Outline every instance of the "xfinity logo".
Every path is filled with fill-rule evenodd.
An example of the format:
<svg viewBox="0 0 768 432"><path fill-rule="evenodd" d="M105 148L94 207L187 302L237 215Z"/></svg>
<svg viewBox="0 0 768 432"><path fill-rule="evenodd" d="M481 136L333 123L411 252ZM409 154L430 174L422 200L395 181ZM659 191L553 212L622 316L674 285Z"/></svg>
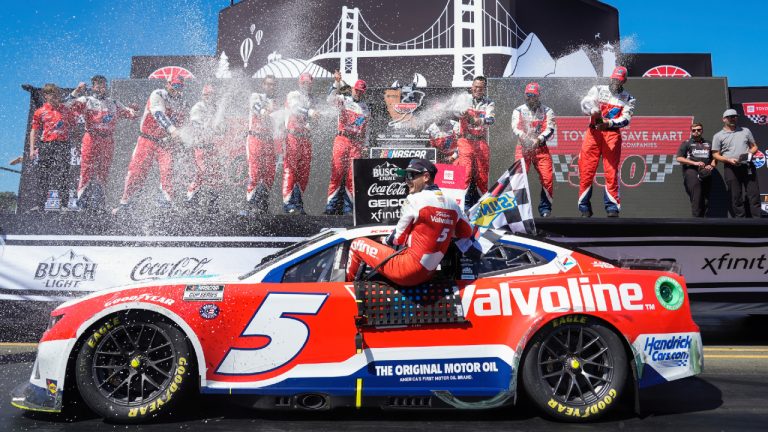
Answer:
<svg viewBox="0 0 768 432"><path fill-rule="evenodd" d="M39 263L35 271L34 279L39 280L45 280L45 288L79 288L82 282L94 280L97 264L93 262L86 256L77 254L71 250L58 257L51 257L46 260Z"/></svg>
<svg viewBox="0 0 768 432"><path fill-rule="evenodd" d="M165 278L200 276L205 276L207 271L204 266L213 260L206 258L186 257L174 262L153 262L153 257L146 257L137 263L131 272L130 276L133 281L155 280Z"/></svg>
<svg viewBox="0 0 768 432"><path fill-rule="evenodd" d="M702 270L709 270L713 275L717 275L721 272L727 270L755 270L753 269L763 270L763 274L768 274L768 264L766 255L762 254L758 257L739 257L731 256L730 253L723 253L720 257L710 258L704 258L705 262L701 269Z"/></svg>
<svg viewBox="0 0 768 432"><path fill-rule="evenodd" d="M511 316L517 314L527 316L534 315L540 307L545 313L611 311L636 311L654 309L655 304L643 304L643 291L638 283L623 283L618 286L605 283L590 283L589 277L567 278L567 287L557 286L532 287L526 290L514 287L510 287L508 283L499 283L500 287L480 288L469 284L462 293L462 306L465 311L473 311L476 316Z"/></svg>

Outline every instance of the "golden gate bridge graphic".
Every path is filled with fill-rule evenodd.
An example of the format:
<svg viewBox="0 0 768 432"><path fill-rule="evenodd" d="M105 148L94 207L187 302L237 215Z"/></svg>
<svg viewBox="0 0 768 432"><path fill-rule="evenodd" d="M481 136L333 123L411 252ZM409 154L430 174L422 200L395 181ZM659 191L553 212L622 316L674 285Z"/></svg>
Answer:
<svg viewBox="0 0 768 432"><path fill-rule="evenodd" d="M453 71L452 86L457 87L469 86L474 76L483 74L483 55L494 54L513 56L526 37L509 12L496 0L449 0L439 16L431 26L417 36L402 42L388 41L377 35L366 21L359 8L343 7L341 17L335 28L310 59L310 63L322 60L339 59L339 71L354 82L358 77L358 60L367 58L449 56L453 56Z"/></svg>

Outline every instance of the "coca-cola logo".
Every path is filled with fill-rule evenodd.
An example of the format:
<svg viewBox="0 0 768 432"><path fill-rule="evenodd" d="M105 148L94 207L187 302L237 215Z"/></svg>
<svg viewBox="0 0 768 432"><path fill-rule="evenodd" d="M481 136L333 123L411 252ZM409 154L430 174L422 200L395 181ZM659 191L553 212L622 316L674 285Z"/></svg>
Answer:
<svg viewBox="0 0 768 432"><path fill-rule="evenodd" d="M200 276L207 275L205 265L213 261L208 258L185 257L176 261L168 262L155 262L152 257L145 257L136 264L131 272L130 277L133 281L142 281L169 278Z"/></svg>
<svg viewBox="0 0 768 432"><path fill-rule="evenodd" d="M368 189L368 197L379 196L392 196L407 195L408 190L406 184L403 182L392 182L394 183L380 185L376 183L371 184Z"/></svg>

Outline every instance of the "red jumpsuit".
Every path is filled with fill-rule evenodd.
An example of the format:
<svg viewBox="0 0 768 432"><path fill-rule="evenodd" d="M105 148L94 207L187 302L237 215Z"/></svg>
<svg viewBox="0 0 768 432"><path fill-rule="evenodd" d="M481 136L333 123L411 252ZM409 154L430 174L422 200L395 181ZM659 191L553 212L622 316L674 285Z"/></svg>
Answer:
<svg viewBox="0 0 768 432"><path fill-rule="evenodd" d="M297 90L287 94L285 106L287 112L282 194L283 198L283 208L286 213L293 212L305 213L302 196L308 184L312 157L312 145L310 137L309 122L315 111L311 108L312 101L309 95Z"/></svg>
<svg viewBox="0 0 768 432"><path fill-rule="evenodd" d="M549 214L552 210L553 188L553 165L552 158L546 143L555 134L555 117L553 111L548 107L540 104L534 111L525 103L514 110L512 116L512 130L519 140L515 152L514 160L523 159L528 171L532 162L538 174L542 188L540 196L540 204L538 208L540 215ZM541 140L541 145L533 146L536 139Z"/></svg>
<svg viewBox="0 0 768 432"><path fill-rule="evenodd" d="M578 207L581 212L591 214L591 197L593 183L601 154L605 173L605 183L604 204L607 213L618 213L620 209L620 197L619 188L620 176L619 167L622 139L620 129L630 124L635 104L635 98L625 90L617 94L613 94L608 85L592 86L586 97L581 101L582 111L586 114L590 115L599 113L608 124L608 129L602 131L597 129L594 124L590 124L583 141L578 163L580 179L579 184L579 196Z"/></svg>
<svg viewBox="0 0 768 432"><path fill-rule="evenodd" d="M101 201L107 181L114 151L114 133L117 119L124 118L136 118L136 113L119 102L106 96L90 95L86 96L74 97L67 104L85 119L85 133L82 138L80 176L77 192L78 203L84 206L83 194L93 181L95 187L93 193L95 202ZM95 199L98 195L101 199Z"/></svg>
<svg viewBox="0 0 768 432"><path fill-rule="evenodd" d="M471 100L468 108L459 115L458 157L453 164L464 167L467 173L465 187L466 191L465 209L471 208L488 189L488 180L490 168L489 160L490 154L487 138L488 127L495 122L495 103L488 98L475 99L468 95ZM470 191L470 184L474 180L476 191ZM476 124L474 118L480 118Z"/></svg>
<svg viewBox="0 0 768 432"><path fill-rule="evenodd" d="M437 123L432 123L426 130L430 137L429 141L430 145L436 149L438 154L437 158L439 162L444 163L450 158L455 156L457 149L457 138L459 131L459 122L452 120L442 122L438 125Z"/></svg>
<svg viewBox="0 0 768 432"><path fill-rule="evenodd" d="M132 197L141 187L152 164L152 158L157 159L160 173L160 181L163 197L167 203L171 203L173 196L173 152L170 134L185 121L186 108L180 95L176 97L171 97L166 89L156 89L150 94L141 120L139 137L131 158L125 180L124 192L119 204L127 205Z"/></svg>
<svg viewBox="0 0 768 432"><path fill-rule="evenodd" d="M70 168L71 150L69 140L71 131L76 123L76 115L70 108L63 104L53 107L50 103L45 103L33 113L31 128L35 134L40 133L36 148L38 152L37 160L38 180L37 197L35 201L45 206L48 199L48 192L53 190L57 191L59 198L58 202L51 201L49 207L53 208L66 207L69 194L69 181L68 176Z"/></svg>
<svg viewBox="0 0 768 432"><path fill-rule="evenodd" d="M411 286L420 284L429 280L443 258L453 238L469 238L472 233L472 228L455 201L444 196L437 186L432 185L417 193L409 195L406 202L401 209L401 216L393 232L386 242L396 246L407 246L405 250L395 256L378 269L379 273L394 283L401 286ZM364 262L373 268L396 251L392 248L368 238L359 238L351 242L347 281L353 281L361 263Z"/></svg>
<svg viewBox="0 0 768 432"><path fill-rule="evenodd" d="M250 116L247 143L248 181L246 193L246 201L259 211L266 211L268 204L268 197L274 182L276 167L276 150L274 142L274 126L270 114L275 108L275 100L262 93L252 93L249 102Z"/></svg>
<svg viewBox="0 0 768 432"><path fill-rule="evenodd" d="M327 203L325 213L330 214L336 214L339 206L343 206L344 215L352 212L353 186L353 177L352 160L361 158L363 147L367 144L368 124L370 113L368 106L363 100L355 101L352 96L338 95L331 95L330 99L339 106L338 129L337 135L334 140L331 164L331 173L327 196Z"/></svg>
<svg viewBox="0 0 768 432"><path fill-rule="evenodd" d="M216 124L216 114L217 108L215 104L204 101L199 101L190 109L189 122L194 127L197 142L194 150L195 166L195 176L193 181L187 188L187 201L193 201L202 189L217 190L221 189L223 178L221 167L221 160L222 156L215 139L221 135L219 128L223 129L223 125Z"/></svg>

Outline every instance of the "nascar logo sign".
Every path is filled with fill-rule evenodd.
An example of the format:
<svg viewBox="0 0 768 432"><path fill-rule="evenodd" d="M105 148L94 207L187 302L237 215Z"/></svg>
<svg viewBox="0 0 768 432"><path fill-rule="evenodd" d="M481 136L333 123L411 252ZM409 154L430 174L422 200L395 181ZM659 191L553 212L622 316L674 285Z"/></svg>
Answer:
<svg viewBox="0 0 768 432"><path fill-rule="evenodd" d="M370 158L384 158L388 159L399 158L418 158L427 159L435 163L436 160L436 148L389 148L375 147L370 149Z"/></svg>
<svg viewBox="0 0 768 432"><path fill-rule="evenodd" d="M768 102L753 102L749 103L743 103L742 105L745 116L749 118L752 122L759 125L764 126L768 124Z"/></svg>

